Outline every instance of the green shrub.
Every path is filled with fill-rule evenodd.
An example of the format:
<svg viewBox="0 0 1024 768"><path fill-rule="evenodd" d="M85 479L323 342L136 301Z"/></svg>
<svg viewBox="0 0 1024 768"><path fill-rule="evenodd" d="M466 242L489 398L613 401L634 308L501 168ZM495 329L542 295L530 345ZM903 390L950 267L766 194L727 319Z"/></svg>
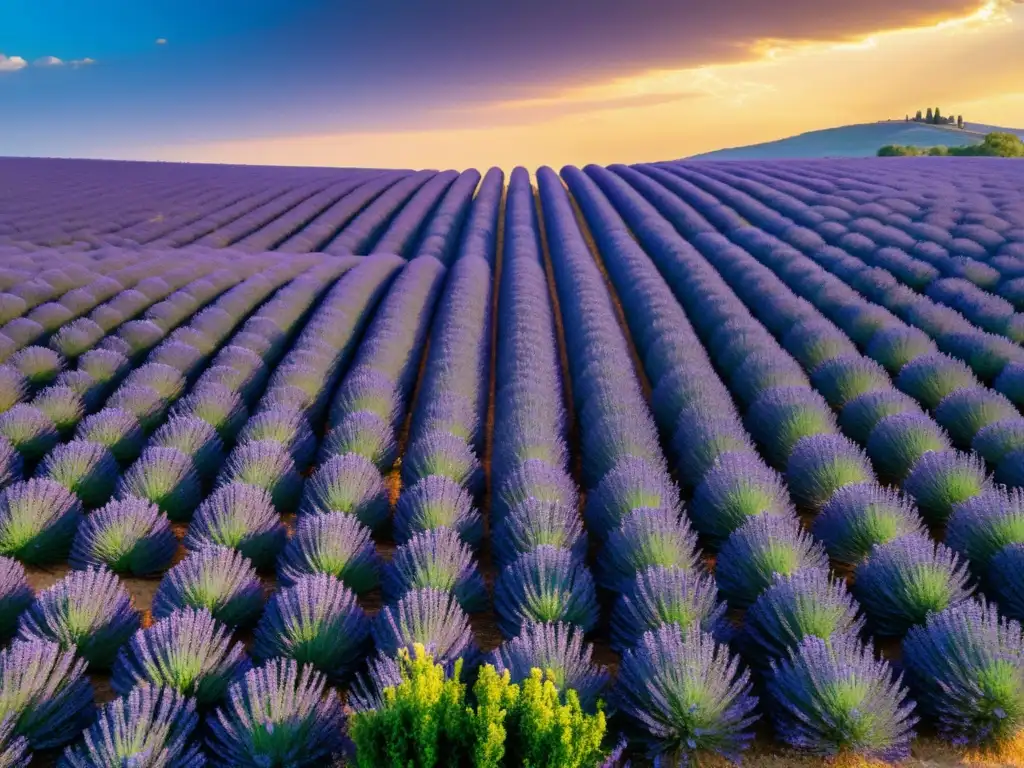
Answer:
<svg viewBox="0 0 1024 768"><path fill-rule="evenodd" d="M563 700L549 675L537 670L519 685L511 683L508 671L499 674L492 665L483 665L470 693L461 676L461 659L450 677L420 646L416 646L412 655L400 651L401 685L383 689L382 708L354 713L349 722L350 736L356 747L355 764L359 768L430 768L441 765L462 768L499 768L504 765L537 768L593 768L604 758L601 743L607 727L601 704L594 715L583 713L575 691L566 691Z"/></svg>

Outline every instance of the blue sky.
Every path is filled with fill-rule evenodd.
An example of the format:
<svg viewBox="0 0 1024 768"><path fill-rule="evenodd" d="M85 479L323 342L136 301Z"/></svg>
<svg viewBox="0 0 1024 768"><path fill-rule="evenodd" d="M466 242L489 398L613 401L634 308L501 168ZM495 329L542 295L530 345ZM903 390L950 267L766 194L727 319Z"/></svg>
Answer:
<svg viewBox="0 0 1024 768"><path fill-rule="evenodd" d="M695 97L692 87L681 94L632 92L551 104L566 89L612 84L653 71L699 72L761 62L766 47L855 41L880 32L925 26L968 15L986 6L1010 6L1014 0L784 0L526 0L373 0L358 3L345 0L2 0L0 8L0 72L0 153L76 156L149 156L150 149L180 148L186 160L189 147L263 140L303 141L310 137L380 134L395 142L395 134L515 125L537 125L561 109L575 113L646 106ZM728 88L749 91L776 88L746 77ZM488 111L494 104L540 101L540 106ZM36 66L42 57L57 57L63 66ZM647 120L637 112L636 126Z"/></svg>

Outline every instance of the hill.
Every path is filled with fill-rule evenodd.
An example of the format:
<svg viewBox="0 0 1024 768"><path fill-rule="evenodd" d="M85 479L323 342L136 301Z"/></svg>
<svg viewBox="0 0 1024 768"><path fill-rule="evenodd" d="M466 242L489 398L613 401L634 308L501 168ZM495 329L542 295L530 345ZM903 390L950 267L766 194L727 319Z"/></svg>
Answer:
<svg viewBox="0 0 1024 768"><path fill-rule="evenodd" d="M927 147L946 145L962 145L981 142L986 134L994 130L1015 132L1024 137L1024 131L971 124L963 130L954 128L893 120L893 121L844 126L809 132L779 140L740 147L723 149L697 155L688 159L741 160L757 160L799 158L866 157L875 155L880 147L891 144Z"/></svg>

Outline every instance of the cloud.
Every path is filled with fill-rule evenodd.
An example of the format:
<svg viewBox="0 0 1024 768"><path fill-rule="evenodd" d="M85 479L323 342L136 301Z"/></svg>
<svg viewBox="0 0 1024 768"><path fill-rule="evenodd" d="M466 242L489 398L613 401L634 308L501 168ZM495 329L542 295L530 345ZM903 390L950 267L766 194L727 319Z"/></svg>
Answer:
<svg viewBox="0 0 1024 768"><path fill-rule="evenodd" d="M34 60L33 65L37 67L56 67L61 66L65 63L60 58L53 56L45 56Z"/></svg>
<svg viewBox="0 0 1024 768"><path fill-rule="evenodd" d="M155 42L156 45L166 45L168 41L164 38L157 38Z"/></svg>
<svg viewBox="0 0 1024 768"><path fill-rule="evenodd" d="M72 60L69 63L72 68L78 68L91 65L95 63L94 59L87 57L82 59Z"/></svg>
<svg viewBox="0 0 1024 768"><path fill-rule="evenodd" d="M26 60L20 56L12 56L8 57L0 52L0 72L13 72L24 68L29 65Z"/></svg>

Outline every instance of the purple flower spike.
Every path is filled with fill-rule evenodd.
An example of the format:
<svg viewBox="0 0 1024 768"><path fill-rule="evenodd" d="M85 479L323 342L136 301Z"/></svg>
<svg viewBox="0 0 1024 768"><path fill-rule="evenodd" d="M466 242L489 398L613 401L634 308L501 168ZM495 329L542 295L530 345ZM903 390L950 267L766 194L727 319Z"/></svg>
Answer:
<svg viewBox="0 0 1024 768"><path fill-rule="evenodd" d="M299 509L300 516L337 513L353 516L372 530L378 530L387 520L389 509L389 501L384 481L376 467L368 460L356 454L346 454L331 459L316 470L307 482Z"/></svg>
<svg viewBox="0 0 1024 768"><path fill-rule="evenodd" d="M294 535L288 542L277 561L277 576L282 585L291 586L304 576L319 573L326 573L338 579L357 594L363 594L376 587L379 581L380 562L369 530L356 517L340 514L325 514L299 518Z"/></svg>
<svg viewBox="0 0 1024 768"><path fill-rule="evenodd" d="M912 501L895 490L872 484L847 486L837 491L813 523L813 534L823 543L831 558L840 563L856 565L869 556L874 546L888 543L904 535L923 532L922 522Z"/></svg>
<svg viewBox="0 0 1024 768"><path fill-rule="evenodd" d="M122 355L110 350L96 349L85 353L78 360L77 369L88 374L98 383L104 386L112 385L119 380L126 373L130 366L130 362Z"/></svg>
<svg viewBox="0 0 1024 768"><path fill-rule="evenodd" d="M513 683L518 683L530 677L532 669L553 673L553 681L560 690L574 690L578 694L581 705L591 711L609 680L607 670L592 663L592 646L584 643L583 633L569 624L557 623L553 624L527 624L518 636L505 642L493 652L493 664L499 673L508 670Z"/></svg>
<svg viewBox="0 0 1024 768"><path fill-rule="evenodd" d="M765 465L756 455L745 453L726 453L711 467L695 490L690 504L689 515L697 532L719 547L733 532L750 518L762 514L791 518L795 518L795 511L789 497L789 493L779 474Z"/></svg>
<svg viewBox="0 0 1024 768"><path fill-rule="evenodd" d="M616 602L611 619L611 646L620 654L637 645L645 633L667 624L678 625L685 636L692 631L709 632L724 641L728 633L725 617L726 605L718 600L717 589L713 578L707 574L675 567L655 566L638 573L633 583Z"/></svg>
<svg viewBox="0 0 1024 768"><path fill-rule="evenodd" d="M370 624L354 593L329 574L303 576L292 586L278 591L271 598L254 634L253 655L257 661L278 657L292 658L301 663L312 665L336 682L345 682L366 654L369 639Z"/></svg>
<svg viewBox="0 0 1024 768"><path fill-rule="evenodd" d="M577 509L579 501L577 489L569 475L562 469L540 460L533 459L525 462L514 471L505 477L498 489L492 504L492 516L495 521L499 521L513 509L527 499L534 498L540 501L559 502L572 509Z"/></svg>
<svg viewBox="0 0 1024 768"><path fill-rule="evenodd" d="M952 550L941 544L936 544L923 534L910 534L883 545L874 547L869 557L857 567L852 591L862 606L873 631L880 636L901 636L914 625L922 624L928 615L964 601L970 596L966 566Z"/></svg>
<svg viewBox="0 0 1024 768"><path fill-rule="evenodd" d="M268 493L262 489L251 485L235 483L220 487L200 505L189 527L183 543L187 550L193 551L208 545L218 545L236 549L253 562L258 568L270 566L286 542L287 536L286 531Z"/></svg>
<svg viewBox="0 0 1024 768"><path fill-rule="evenodd" d="M190 457L199 476L204 479L212 478L220 469L225 459L224 445L215 429L206 422L198 418L189 416L174 416L156 431L149 442L149 447L174 448Z"/></svg>
<svg viewBox="0 0 1024 768"><path fill-rule="evenodd" d="M893 388L888 373L878 363L859 355L852 355L832 359L818 367L813 373L811 380L814 386L835 409L840 409L853 400L866 393L887 390Z"/></svg>
<svg viewBox="0 0 1024 768"><path fill-rule="evenodd" d="M45 347L35 346L28 346L16 353L10 360L10 364L22 373L33 387L39 388L52 383L64 367L63 358L56 352Z"/></svg>
<svg viewBox="0 0 1024 768"><path fill-rule="evenodd" d="M378 653L367 662L367 672L358 674L349 689L348 703L355 712L363 712L382 709L384 705L383 694L384 689L398 687L402 681L402 669L398 658ZM415 656L414 652L410 652L410 656Z"/></svg>
<svg viewBox="0 0 1024 768"><path fill-rule="evenodd" d="M23 479L24 467L24 463L22 457L8 441L0 436L0 489Z"/></svg>
<svg viewBox="0 0 1024 768"><path fill-rule="evenodd" d="M1003 548L991 561L987 580L991 586L992 594L998 602L1000 608L1005 615L1018 621L1024 621L1024 543L1014 543Z"/></svg>
<svg viewBox="0 0 1024 768"><path fill-rule="evenodd" d="M955 507L946 530L946 542L949 547L966 559L979 577L984 578L994 557L1009 544L1024 543L1024 491L997 487L966 500Z"/></svg>
<svg viewBox="0 0 1024 768"><path fill-rule="evenodd" d="M264 440L238 445L232 452L217 478L217 488L237 482L252 485L269 492L276 510L281 511L292 510L297 507L302 493L303 479L297 472L294 461L286 448L276 442Z"/></svg>
<svg viewBox="0 0 1024 768"><path fill-rule="evenodd" d="M108 399L107 406L127 411L136 417L144 432L148 433L153 431L163 420L167 407L167 403L156 390L150 387L135 385L123 385Z"/></svg>
<svg viewBox="0 0 1024 768"><path fill-rule="evenodd" d="M76 530L82 518L82 509L79 500L60 484L47 479L34 479L12 485L0 492L0 555L12 556L26 564L47 564L56 562L66 557Z"/></svg>
<svg viewBox="0 0 1024 768"><path fill-rule="evenodd" d="M443 527L454 530L471 546L478 546L482 538L483 526L479 512L473 507L472 499L464 488L448 478L441 476L429 476L403 492L396 505L393 526L395 540L402 545L418 533Z"/></svg>
<svg viewBox="0 0 1024 768"><path fill-rule="evenodd" d="M814 513L819 512L837 490L849 485L872 482L875 478L870 462L862 449L847 438L840 435L815 435L803 439L796 444L790 456L786 474L788 487L795 503L802 509Z"/></svg>
<svg viewBox="0 0 1024 768"><path fill-rule="evenodd" d="M969 449L974 438L980 430L987 426L1004 420L1017 418L1019 414L1016 407L1005 397L984 387L976 386L971 388L959 389L946 396L935 409L935 420L948 431L955 444L964 449Z"/></svg>
<svg viewBox="0 0 1024 768"><path fill-rule="evenodd" d="M14 635L20 616L33 600L33 593L26 580L24 567L17 561L6 557L0 557L0 644L5 644Z"/></svg>
<svg viewBox="0 0 1024 768"><path fill-rule="evenodd" d="M604 476L595 489L588 494L584 515L590 532L602 539L614 531L634 509L659 507L679 509L679 490L663 470L639 458L626 457Z"/></svg>
<svg viewBox="0 0 1024 768"><path fill-rule="evenodd" d="M210 704L222 698L230 684L250 669L251 663L241 642L232 644L230 629L215 620L208 611L186 609L177 612L145 629L139 630L119 654L112 672L111 683L115 692L123 696L138 686L146 684L171 687L186 696L194 697L200 705Z"/></svg>
<svg viewBox="0 0 1024 768"><path fill-rule="evenodd" d="M934 525L944 525L958 505L982 494L991 486L983 463L977 455L948 451L924 453L902 485L903 491L913 498L926 521Z"/></svg>
<svg viewBox="0 0 1024 768"><path fill-rule="evenodd" d="M83 735L84 743L76 747L69 747L63 755L59 768L92 768L99 765L170 766L177 768L204 768L206 761L198 745L190 743L198 723L195 702L172 689L146 685L132 690L127 697L114 700L100 710L97 721Z"/></svg>
<svg viewBox="0 0 1024 768"><path fill-rule="evenodd" d="M629 588L638 573L652 566L675 567L690 570L697 568L698 562L696 535L691 529L687 518L681 515L677 509L655 508L638 508L627 516L620 527L611 533L598 559L598 581L602 586L615 592L622 592Z"/></svg>
<svg viewBox="0 0 1024 768"><path fill-rule="evenodd" d="M901 370L896 383L899 389L911 396L929 410L934 410L946 396L959 389L977 386L978 380L968 365L947 355L937 353L922 356L909 363Z"/></svg>
<svg viewBox="0 0 1024 768"><path fill-rule="evenodd" d="M1024 451L1024 418L1012 418L993 423L979 430L972 442L971 446L972 450L993 466L997 466L1009 455Z"/></svg>
<svg viewBox="0 0 1024 768"><path fill-rule="evenodd" d="M541 546L517 559L498 575L494 588L494 602L499 628L506 637L515 637L527 623L567 622L578 626L586 632L594 628L599 617L593 580L586 567L576 562L569 551L548 546Z"/></svg>
<svg viewBox="0 0 1024 768"><path fill-rule="evenodd" d="M59 747L73 740L91 721L94 713L93 688L85 674L87 663L77 658L73 650L62 650L58 644L41 640L16 640L0 653L0 691L4 692L0 704L0 720L13 713L15 718L14 733L16 737L25 737L34 750Z"/></svg>
<svg viewBox="0 0 1024 768"><path fill-rule="evenodd" d="M805 568L827 568L828 562L824 549L807 534L795 520L767 515L760 515L752 518L732 534L718 554L715 576L721 595L734 607L750 606L773 582L776 574L787 576Z"/></svg>
<svg viewBox="0 0 1024 768"><path fill-rule="evenodd" d="M446 527L416 534L398 549L391 560L384 568L382 575L382 586L387 602L395 601L411 590L429 588L453 593L465 612L470 613L486 610L488 603L488 594L482 577L475 564L473 552L459 537L457 533Z"/></svg>
<svg viewBox="0 0 1024 768"><path fill-rule="evenodd" d="M449 665L462 656L475 656L472 634L467 617L454 597L448 593L431 589L422 589L409 592L398 602L383 608L372 623L372 633L375 645L381 653L394 657L402 647L412 651L414 644L422 644L438 663Z"/></svg>
<svg viewBox="0 0 1024 768"><path fill-rule="evenodd" d="M53 385L40 392L33 400L33 406L45 415L55 426L62 438L69 438L84 415L85 409L85 403L82 397L71 387L58 385Z"/></svg>
<svg viewBox="0 0 1024 768"><path fill-rule="evenodd" d="M170 366L158 363L148 363L130 372L124 383L123 387L141 386L150 388L157 392L164 401L171 402L179 398L185 386L185 380L181 372Z"/></svg>
<svg viewBox="0 0 1024 768"><path fill-rule="evenodd" d="M251 417L239 434L238 441L242 443L249 441L272 441L281 444L292 456L297 467L305 467L312 463L316 450L316 440L305 416L300 412L276 409L263 411Z"/></svg>
<svg viewBox="0 0 1024 768"><path fill-rule="evenodd" d="M29 742L24 736L15 736L15 728L18 718L16 713L11 713L0 720L0 765L4 768L27 768L31 763L32 756L29 750Z"/></svg>
<svg viewBox="0 0 1024 768"><path fill-rule="evenodd" d="M492 557L499 568L508 565L521 555L543 545L549 545L570 550L578 562L584 562L587 553L588 539L576 510L556 501L542 501L531 498L520 503L495 524L491 537Z"/></svg>
<svg viewBox="0 0 1024 768"><path fill-rule="evenodd" d="M360 370L346 378L331 406L328 423L331 428L338 426L346 417L358 412L369 412L377 416L390 425L394 424L400 411L399 398L396 384L388 377L382 373L369 370Z"/></svg>
<svg viewBox="0 0 1024 768"><path fill-rule="evenodd" d="M774 664L767 685L777 735L786 744L818 755L829 756L850 752L870 758L897 761L908 757L917 719L911 715L915 705L907 701L907 691L894 676L887 662L876 660L872 646L863 644L855 636L839 635L827 641L814 636L805 638L787 660Z"/></svg>
<svg viewBox="0 0 1024 768"><path fill-rule="evenodd" d="M58 443L60 436L52 420L41 411L33 406L19 403L0 415L0 435L27 461L31 462L40 459Z"/></svg>
<svg viewBox="0 0 1024 768"><path fill-rule="evenodd" d="M408 448L402 460L402 480L404 485L413 485L426 477L435 476L446 477L467 488L471 493L477 491L482 481L482 474L479 462L471 446L457 436L441 432L435 432L423 436L413 442Z"/></svg>
<svg viewBox="0 0 1024 768"><path fill-rule="evenodd" d="M858 606L848 591L843 581L832 579L826 569L803 569L789 576L776 576L773 583L755 602L745 614L744 639L759 662L767 666L768 661L785 659L806 637L817 637L827 641L834 636L860 636L865 622L859 614Z"/></svg>
<svg viewBox="0 0 1024 768"><path fill-rule="evenodd" d="M397 456L397 445L392 428L384 419L370 412L357 412L346 417L325 436L320 453L320 461L325 462L333 457L350 453L359 455L373 463L381 473L387 472L393 465Z"/></svg>
<svg viewBox="0 0 1024 768"><path fill-rule="evenodd" d="M182 341L166 340L153 350L148 357L149 362L168 366L177 370L184 376L188 377L194 375L199 367L204 361L204 355L202 351L193 346Z"/></svg>
<svg viewBox="0 0 1024 768"><path fill-rule="evenodd" d="M872 431L866 446L868 453L883 482L899 484L908 476L920 458L930 451L943 451L951 449L952 445L946 433L933 421L922 414L904 413L887 417L878 423Z"/></svg>
<svg viewBox="0 0 1024 768"><path fill-rule="evenodd" d="M155 503L173 521L188 521L201 500L202 489L191 458L177 449L171 448L147 448L139 460L126 471L117 486L117 497L121 500L134 497Z"/></svg>
<svg viewBox="0 0 1024 768"><path fill-rule="evenodd" d="M37 469L36 476L55 481L76 495L87 508L95 508L101 506L109 500L115 489L121 471L112 453L102 445L86 441L76 440L57 447L46 456Z"/></svg>
<svg viewBox="0 0 1024 768"><path fill-rule="evenodd" d="M847 403L841 412L839 421L844 434L860 444L866 443L872 431L878 423L888 416L904 413L922 413L921 408L915 400L907 395L894 389L890 389L866 393Z"/></svg>
<svg viewBox="0 0 1024 768"><path fill-rule="evenodd" d="M5 412L15 405L25 400L29 394L29 382L20 371L9 365L0 365L0 412Z"/></svg>
<svg viewBox="0 0 1024 768"><path fill-rule="evenodd" d="M212 765L224 768L263 768L267 766L288 766L299 768L332 764L344 748L344 712L336 692L327 690L325 677L309 666L301 666L291 659L275 659L259 669L253 669L229 690L229 702L222 706L210 720L206 742Z"/></svg>
<svg viewBox="0 0 1024 768"><path fill-rule="evenodd" d="M1000 618L994 605L983 602L968 601L928 617L925 626L912 628L904 640L902 657L908 685L922 712L939 727L941 733L956 744L1006 742L1014 738L1024 726L1024 636L1019 623Z"/></svg>
<svg viewBox="0 0 1024 768"><path fill-rule="evenodd" d="M156 505L141 499L130 498L122 501L113 501L88 515L79 526L72 545L69 560L71 567L79 570L104 566L115 572L141 576L151 576L161 572L169 566L177 550L178 542L167 518Z"/></svg>
<svg viewBox="0 0 1024 768"><path fill-rule="evenodd" d="M145 436L140 424L133 414L119 409L106 408L88 417L80 423L76 432L76 439L95 443L106 447L123 466L136 460L145 446Z"/></svg>
<svg viewBox="0 0 1024 768"><path fill-rule="evenodd" d="M251 562L235 550L218 546L209 546L192 553L166 573L154 595L152 609L153 616L158 619L168 616L174 611L185 608L204 608L210 611L216 619L231 627L248 626L255 622L263 608L263 592L262 585Z"/></svg>
<svg viewBox="0 0 1024 768"><path fill-rule="evenodd" d="M765 450L767 457L774 466L785 467L790 455L798 442L808 436L824 434L838 434L838 428L835 418L825 400L812 389L797 387L786 387L768 390L752 404L746 415L746 424L752 435Z"/></svg>
<svg viewBox="0 0 1024 768"><path fill-rule="evenodd" d="M248 418L248 412L239 394L219 384L210 384L198 386L188 395L177 402L171 415L191 415L204 421L214 427L225 442L233 442L235 437Z"/></svg>
<svg viewBox="0 0 1024 768"><path fill-rule="evenodd" d="M37 639L57 642L62 648L74 650L89 663L90 668L109 669L119 649L140 626L140 617L133 605L131 596L114 573L105 569L91 569L82 571L74 571L51 587L39 593L21 618L19 626L19 638L25 640Z"/></svg>
<svg viewBox="0 0 1024 768"><path fill-rule="evenodd" d="M738 657L730 657L727 646L718 644L710 635L700 632L683 633L677 625L665 625L643 635L638 645L625 653L621 662L614 700L618 712L635 730L649 757L684 764L698 752L716 753L736 763L754 739L753 725L759 717L753 713L758 700L752 696L749 671L740 669Z"/></svg>

